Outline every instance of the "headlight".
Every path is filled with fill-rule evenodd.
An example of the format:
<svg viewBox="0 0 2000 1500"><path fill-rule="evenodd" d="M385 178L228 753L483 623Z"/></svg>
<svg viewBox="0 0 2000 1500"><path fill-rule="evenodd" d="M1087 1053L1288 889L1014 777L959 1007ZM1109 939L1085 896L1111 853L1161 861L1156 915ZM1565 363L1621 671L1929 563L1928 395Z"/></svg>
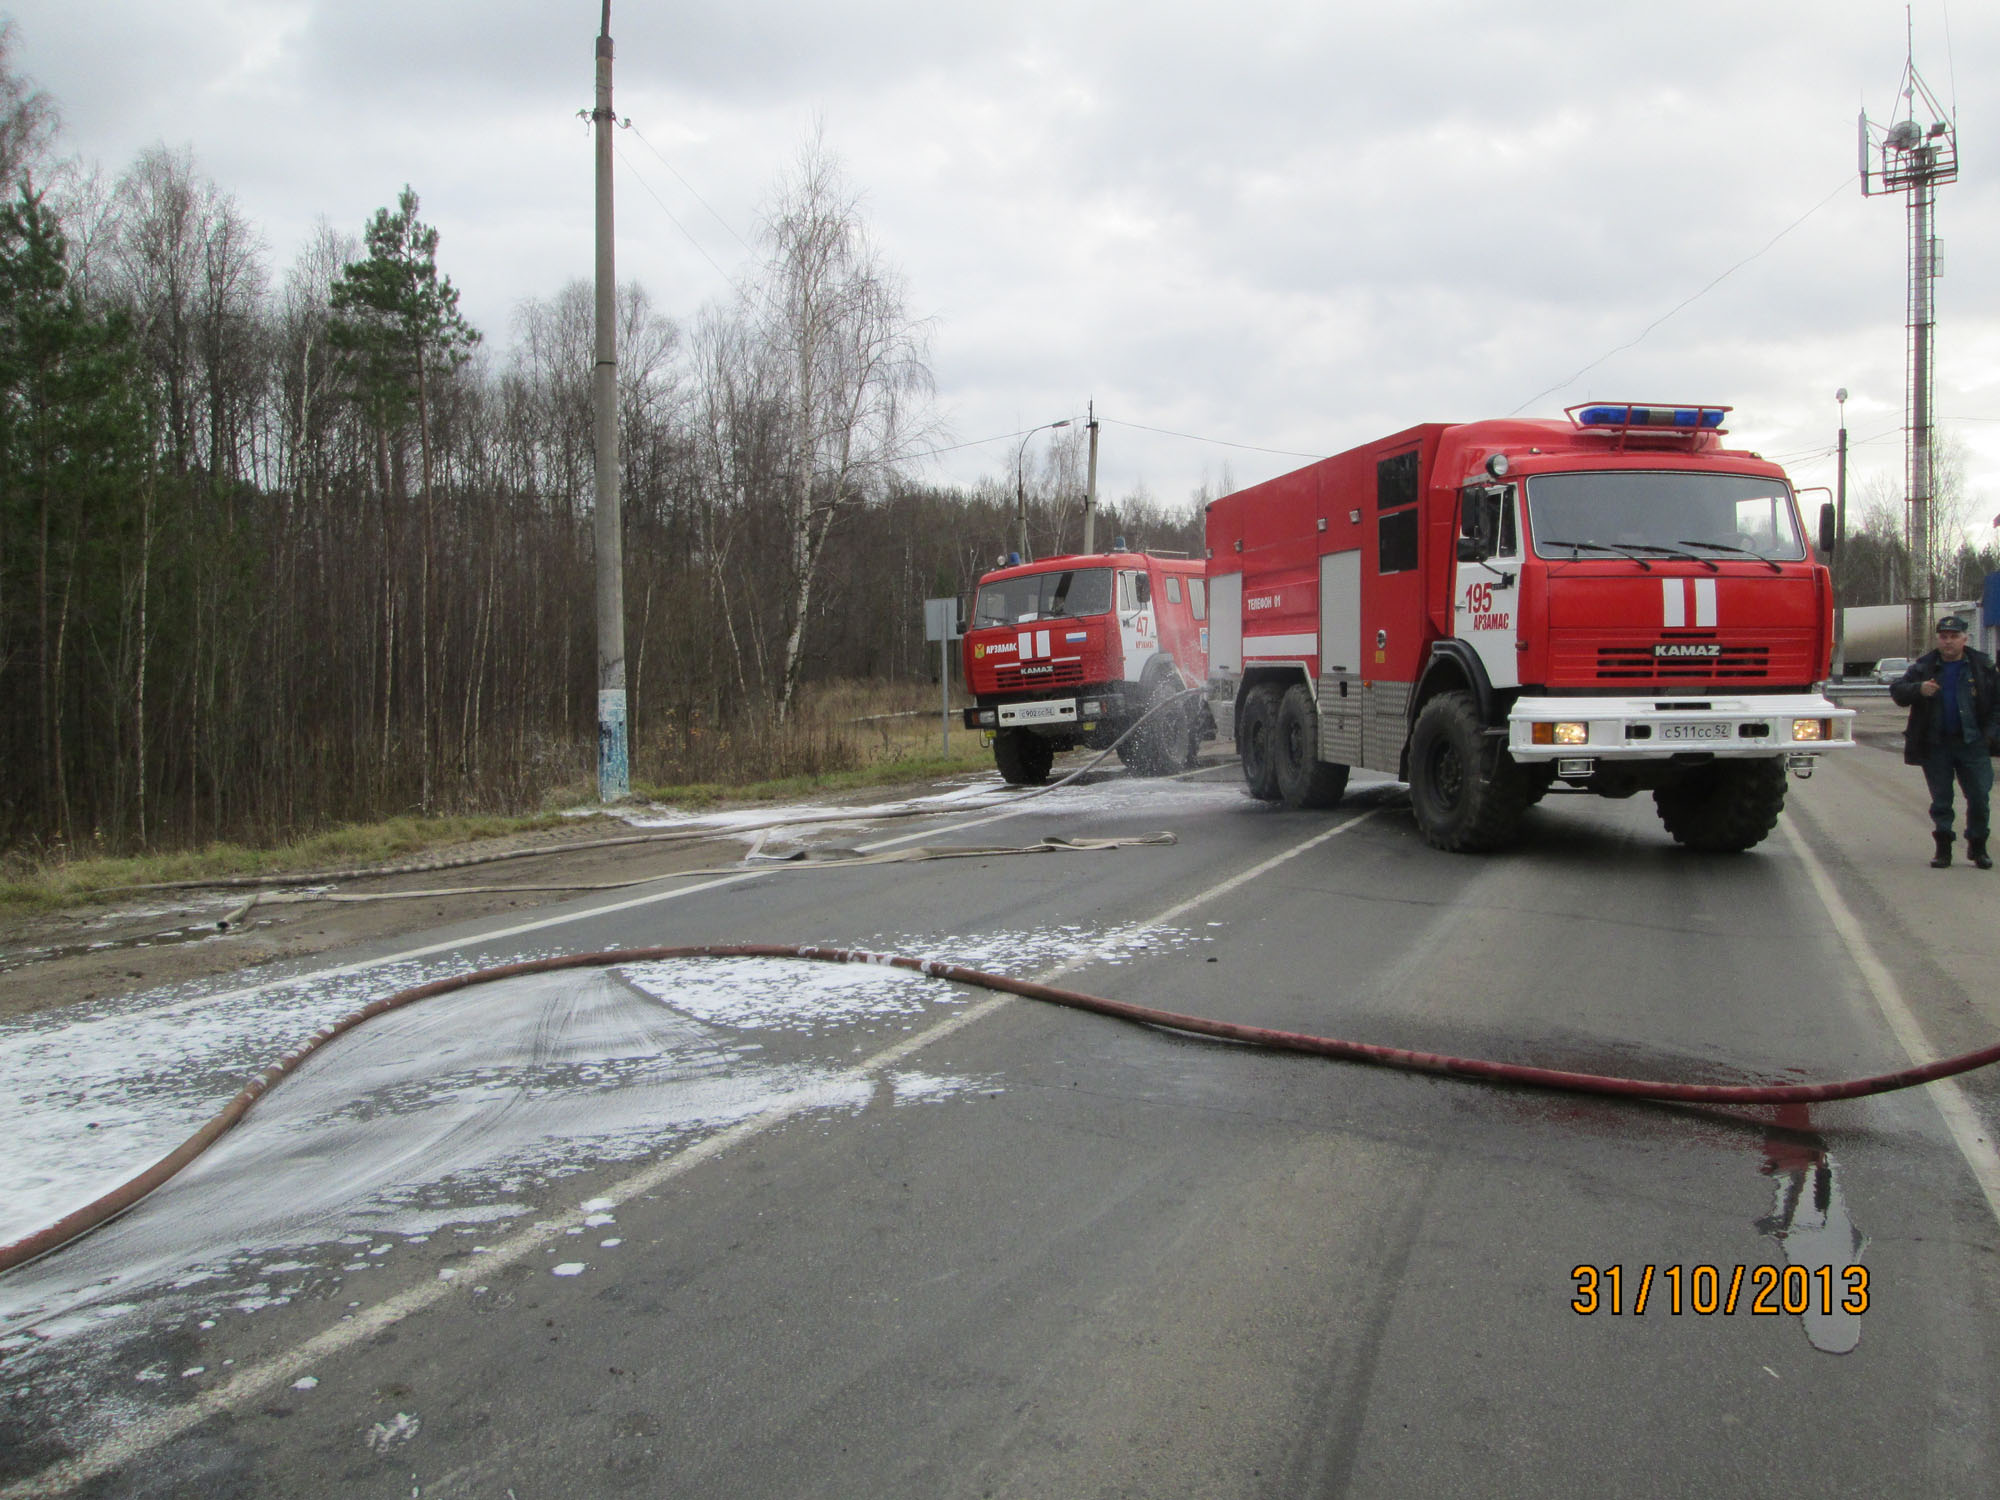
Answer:
<svg viewBox="0 0 2000 1500"><path fill-rule="evenodd" d="M1588 744L1589 738L1587 723L1572 721L1534 722L1531 727L1531 743L1539 745L1560 745L1571 746Z"/></svg>
<svg viewBox="0 0 2000 1500"><path fill-rule="evenodd" d="M1833 737L1832 721L1824 719L1797 719L1792 722L1792 739L1796 742L1830 741Z"/></svg>

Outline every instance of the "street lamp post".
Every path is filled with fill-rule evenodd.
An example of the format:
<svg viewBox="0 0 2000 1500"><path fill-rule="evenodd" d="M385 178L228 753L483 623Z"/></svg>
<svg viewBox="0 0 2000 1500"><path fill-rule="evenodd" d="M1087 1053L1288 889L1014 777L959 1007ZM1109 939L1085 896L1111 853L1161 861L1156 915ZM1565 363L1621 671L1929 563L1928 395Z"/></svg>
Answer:
<svg viewBox="0 0 2000 1500"><path fill-rule="evenodd" d="M1071 425L1070 419L1061 419L1034 427L1025 432L1017 451L1017 545L1020 561L1030 561L1025 506L1024 461L1026 443L1039 431L1061 428Z"/></svg>

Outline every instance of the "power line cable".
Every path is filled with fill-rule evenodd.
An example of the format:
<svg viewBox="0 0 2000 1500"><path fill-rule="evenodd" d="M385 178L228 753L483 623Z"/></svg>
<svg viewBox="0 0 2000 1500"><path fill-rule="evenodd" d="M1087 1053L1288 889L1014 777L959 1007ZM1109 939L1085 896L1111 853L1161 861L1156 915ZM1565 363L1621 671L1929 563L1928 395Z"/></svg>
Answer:
<svg viewBox="0 0 2000 1500"><path fill-rule="evenodd" d="M1518 406L1507 415L1516 415L1542 398L1567 387L1596 367L1617 354L1635 347L1653 331L1689 305L1703 297L1739 269L1764 255L1779 242L1847 189L1857 175L1849 172L1836 188L1770 239L1763 247L1735 263L1704 286L1650 323L1633 339L1608 351L1561 381L1541 391Z"/></svg>
<svg viewBox="0 0 2000 1500"><path fill-rule="evenodd" d="M1036 427L998 435L940 447L909 455L918 459L931 457L997 442L1022 437L1041 428Z"/></svg>
<svg viewBox="0 0 2000 1500"><path fill-rule="evenodd" d="M754 255L755 250L718 211L714 209L687 178L677 170L667 158L634 126L629 126L633 135L640 140L696 199L707 212L748 252Z"/></svg>
<svg viewBox="0 0 2000 1500"><path fill-rule="evenodd" d="M1323 454L1286 450L1208 437L1100 416L1097 421L1104 424L1126 427L1203 443L1251 451L1316 460L1327 456Z"/></svg>
<svg viewBox="0 0 2000 1500"><path fill-rule="evenodd" d="M627 153L618 147L618 156L641 186L686 240L733 290L741 292L741 287L716 261L665 203L640 172Z"/></svg>

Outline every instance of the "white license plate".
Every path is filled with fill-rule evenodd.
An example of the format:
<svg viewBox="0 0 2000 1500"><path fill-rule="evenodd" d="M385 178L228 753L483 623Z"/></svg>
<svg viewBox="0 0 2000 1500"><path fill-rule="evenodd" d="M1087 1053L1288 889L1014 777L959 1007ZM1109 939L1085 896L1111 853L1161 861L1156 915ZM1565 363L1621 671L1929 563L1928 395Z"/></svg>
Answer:
<svg viewBox="0 0 2000 1500"><path fill-rule="evenodd" d="M1005 725L1074 721L1077 716L1076 699L1062 699L999 706L998 723Z"/></svg>
<svg viewBox="0 0 2000 1500"><path fill-rule="evenodd" d="M1675 742L1704 741L1726 741L1735 738L1733 724L1714 722L1679 722L1660 725L1659 738L1664 741Z"/></svg>

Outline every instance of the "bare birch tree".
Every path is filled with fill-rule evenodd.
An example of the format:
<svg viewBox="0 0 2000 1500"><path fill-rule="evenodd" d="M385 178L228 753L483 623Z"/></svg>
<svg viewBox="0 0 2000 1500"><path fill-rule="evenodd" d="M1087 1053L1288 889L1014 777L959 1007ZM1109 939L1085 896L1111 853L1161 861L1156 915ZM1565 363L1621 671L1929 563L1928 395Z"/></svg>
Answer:
<svg viewBox="0 0 2000 1500"><path fill-rule="evenodd" d="M19 177L44 162L59 129L59 117L55 102L29 79L13 71L12 56L15 40L14 24L10 18L0 17L0 199L12 197Z"/></svg>
<svg viewBox="0 0 2000 1500"><path fill-rule="evenodd" d="M764 227L769 252L761 330L775 356L788 422L786 493L786 617L776 710L787 716L800 683L820 566L828 536L842 515L877 494L908 454L920 429L922 404L931 392L927 324L907 315L902 277L888 265L868 236L857 196L847 185L837 160L817 130L802 148Z"/></svg>

